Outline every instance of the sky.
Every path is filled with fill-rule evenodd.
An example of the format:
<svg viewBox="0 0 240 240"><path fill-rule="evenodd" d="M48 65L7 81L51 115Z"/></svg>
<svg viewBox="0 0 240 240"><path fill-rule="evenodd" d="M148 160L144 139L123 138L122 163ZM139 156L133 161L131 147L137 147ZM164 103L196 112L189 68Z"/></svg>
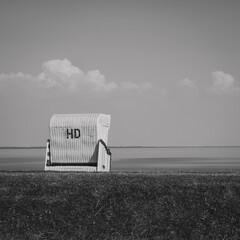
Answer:
<svg viewBox="0 0 240 240"><path fill-rule="evenodd" d="M59 113L103 113L112 115L108 143L112 146L240 146L240 1L236 0L87 0L1 0L0 5L0 146L44 146L49 136L49 122L52 115Z"/></svg>

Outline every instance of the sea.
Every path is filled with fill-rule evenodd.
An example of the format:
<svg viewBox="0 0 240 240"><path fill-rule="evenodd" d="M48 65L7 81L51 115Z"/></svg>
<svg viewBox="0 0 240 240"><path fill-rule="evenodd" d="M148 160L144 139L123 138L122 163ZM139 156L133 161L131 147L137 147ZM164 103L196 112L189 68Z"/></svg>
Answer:
<svg viewBox="0 0 240 240"><path fill-rule="evenodd" d="M111 171L116 172L194 172L240 172L240 146L233 147L110 147L112 154ZM42 147L36 147L34 148L0 148L0 171L43 171L44 169L46 149Z"/></svg>

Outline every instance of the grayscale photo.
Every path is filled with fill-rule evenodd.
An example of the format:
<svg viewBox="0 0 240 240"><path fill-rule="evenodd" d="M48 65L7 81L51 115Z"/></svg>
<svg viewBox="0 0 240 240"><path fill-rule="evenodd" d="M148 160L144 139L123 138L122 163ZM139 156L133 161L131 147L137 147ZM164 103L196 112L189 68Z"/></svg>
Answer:
<svg viewBox="0 0 240 240"><path fill-rule="evenodd" d="M0 240L92 240L167 240L240 239L240 13L240 1L235 0L24 0L0 0Z"/></svg>

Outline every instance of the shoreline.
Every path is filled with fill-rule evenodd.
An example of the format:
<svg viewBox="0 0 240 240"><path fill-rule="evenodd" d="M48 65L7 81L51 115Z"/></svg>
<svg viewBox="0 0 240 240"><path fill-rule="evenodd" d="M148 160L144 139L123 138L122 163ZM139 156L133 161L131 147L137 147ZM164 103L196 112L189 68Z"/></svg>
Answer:
<svg viewBox="0 0 240 240"><path fill-rule="evenodd" d="M134 146L108 146L111 150L111 148L113 149L118 148L116 149L127 148L125 149L132 148L240 148L240 146L236 145L217 146L206 146L202 145L190 146L140 146L136 146L132 145ZM3 149L44 149L47 147L45 146L0 146L0 150Z"/></svg>

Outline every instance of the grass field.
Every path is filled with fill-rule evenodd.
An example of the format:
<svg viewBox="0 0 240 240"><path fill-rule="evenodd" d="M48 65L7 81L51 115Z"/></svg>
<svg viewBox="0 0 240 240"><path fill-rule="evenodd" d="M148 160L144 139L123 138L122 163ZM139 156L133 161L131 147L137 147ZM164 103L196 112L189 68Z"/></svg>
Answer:
<svg viewBox="0 0 240 240"><path fill-rule="evenodd" d="M240 239L240 175L231 173L221 174L173 173L63 173L38 172L0 172L0 239L108 239Z"/></svg>

